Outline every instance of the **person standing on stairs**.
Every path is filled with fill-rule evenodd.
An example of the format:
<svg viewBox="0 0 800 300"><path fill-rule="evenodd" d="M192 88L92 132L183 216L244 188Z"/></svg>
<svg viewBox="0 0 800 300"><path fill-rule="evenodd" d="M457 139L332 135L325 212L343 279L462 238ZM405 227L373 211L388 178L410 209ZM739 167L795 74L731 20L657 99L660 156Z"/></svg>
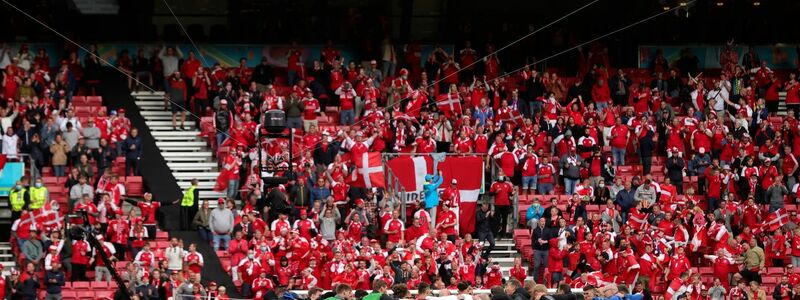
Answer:
<svg viewBox="0 0 800 300"><path fill-rule="evenodd" d="M186 129L184 125L186 117L186 113L185 106L186 108L187 91L188 87L186 81L181 77L181 73L177 69L169 79L169 86L170 106L172 114L172 129L177 131L176 120L179 112L181 115L181 123L180 130L185 131Z"/></svg>
<svg viewBox="0 0 800 300"><path fill-rule="evenodd" d="M216 136L216 142L217 147L221 146L228 136L229 129L233 123L233 117L231 113L228 108L228 101L223 99L224 100L220 100L219 107L215 113L214 112L213 121L214 127L217 131Z"/></svg>
<svg viewBox="0 0 800 300"><path fill-rule="evenodd" d="M184 193L182 199L174 201L176 202L180 201L180 229L185 231L191 229L191 222L194 216L198 210L198 206L197 199L199 199L199 192L197 189L198 182L196 178L191 180L191 185Z"/></svg>
<svg viewBox="0 0 800 300"><path fill-rule="evenodd" d="M218 207L211 211L208 221L209 227L213 236L214 251L227 250L231 239L231 232L233 231L234 217L233 212L225 206L225 200L222 198L218 198Z"/></svg>
<svg viewBox="0 0 800 300"><path fill-rule="evenodd" d="M138 129L133 127L130 131L130 135L124 140L124 150L126 154L125 167L125 176L130 176L128 175L137 176L138 174L138 167L142 152L142 139L138 135Z"/></svg>

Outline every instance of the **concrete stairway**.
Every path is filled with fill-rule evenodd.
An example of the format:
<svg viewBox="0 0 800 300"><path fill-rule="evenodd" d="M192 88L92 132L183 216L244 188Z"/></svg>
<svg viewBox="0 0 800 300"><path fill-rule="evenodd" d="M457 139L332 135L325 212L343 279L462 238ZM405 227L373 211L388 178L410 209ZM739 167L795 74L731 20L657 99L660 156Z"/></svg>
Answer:
<svg viewBox="0 0 800 300"><path fill-rule="evenodd" d="M163 92L154 93L148 92L135 92L130 95L136 98L135 104L140 108L140 112L156 141L156 144L180 187L184 190L190 186L191 180L196 178L199 182L198 187L200 200L214 200L226 196L222 193L212 191L219 172L218 164L213 156L212 150L204 139L199 136L200 132L196 127L195 122L191 120L191 116L187 114L186 131L179 130L173 130L171 122L172 113L164 108ZM217 201L210 201L211 207L216 207Z"/></svg>

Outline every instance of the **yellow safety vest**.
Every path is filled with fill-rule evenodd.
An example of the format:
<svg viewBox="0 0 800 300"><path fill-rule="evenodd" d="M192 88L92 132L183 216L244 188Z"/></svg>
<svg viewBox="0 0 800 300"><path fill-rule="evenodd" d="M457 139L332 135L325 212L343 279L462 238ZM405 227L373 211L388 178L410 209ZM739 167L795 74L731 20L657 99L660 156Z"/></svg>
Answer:
<svg viewBox="0 0 800 300"><path fill-rule="evenodd" d="M188 207L194 206L193 205L195 200L194 197L194 191L196 188L196 186L190 186L190 188L188 188L184 194L182 199L181 206Z"/></svg>
<svg viewBox="0 0 800 300"><path fill-rule="evenodd" d="M30 200L29 209L38 209L44 206L46 200L47 188L43 187L36 188L35 186L30 189Z"/></svg>
<svg viewBox="0 0 800 300"><path fill-rule="evenodd" d="M10 202L12 211L18 212L21 211L24 205L24 195L26 190L24 188L18 191L13 188L10 192L9 197Z"/></svg>

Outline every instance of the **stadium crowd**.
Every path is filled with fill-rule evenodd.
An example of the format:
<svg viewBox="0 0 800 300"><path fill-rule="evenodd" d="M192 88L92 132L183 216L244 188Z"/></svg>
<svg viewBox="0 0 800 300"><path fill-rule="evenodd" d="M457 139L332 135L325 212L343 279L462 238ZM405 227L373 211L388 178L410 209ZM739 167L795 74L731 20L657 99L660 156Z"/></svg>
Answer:
<svg viewBox="0 0 800 300"><path fill-rule="evenodd" d="M184 121L197 122L214 149L222 171L216 187L229 195L212 208L209 202L199 203L194 186L178 201L128 197L121 179L135 175L142 142L122 112L78 117L76 95L90 95L101 82L99 60L68 50L57 69L42 50L35 56L22 46L17 54L3 49L3 94L0 124L5 130L1 152L11 159L22 153L32 156L42 174L65 178L69 198L53 199L40 177L20 179L9 200L16 217L13 241L19 264L1 290L14 299L59 298L67 282L110 281L109 269L97 255L102 250L118 263L127 288L141 299L226 299L226 289L239 289L244 297L277 299L288 290L309 290L310 299L327 298L320 289L333 289L333 299L382 298L389 289L397 299L411 298L410 289L425 297L430 289L458 291L451 299L482 298L471 289L492 289L491 299L578 298L567 290L581 287L588 298L741 299L798 299L800 292L800 241L796 202L800 126L795 116L800 103L796 73L769 69L752 51L740 55L729 48L719 56L724 69L698 71L698 60L688 50L674 63L658 54L649 70L609 68L608 50L598 42L581 52L579 75L534 66L507 74L494 53L492 44L477 52L468 42L452 54L437 46L423 62L419 45L407 45L401 58L398 48L386 39L380 57L361 66L328 43L318 58L305 57L296 43L287 52L288 69L275 69L264 60L252 69L243 58L239 67L203 66L191 50L185 58L179 48L163 46L149 53L139 49L135 58L122 51L115 63L130 76L165 88L175 130L184 129ZM428 153L446 152L483 156L502 171L487 186L473 232L458 232L459 182L453 181L428 203L409 203L408 216L400 216L402 201L388 190L357 186L353 158L368 152ZM218 286L201 278L204 260L196 247L174 238L167 242L155 224L158 206L178 203L194 214L181 227L196 230L214 246L237 286ZM47 209L89 213L88 222L104 245L100 250L67 235L69 227L86 225L82 219L48 219ZM298 129L291 139L258 139L265 111L285 110L289 127ZM496 237L514 237L521 254L506 275L490 256ZM264 191L259 166L290 178L290 182ZM778 114L780 92L785 92L786 115ZM546 295L546 286L555 287L568 296ZM124 171L112 170L117 157L124 157ZM202 118L187 120L183 106ZM288 144L293 142L294 160L289 162ZM525 216L516 225L513 214ZM434 205L436 214L424 209Z"/></svg>

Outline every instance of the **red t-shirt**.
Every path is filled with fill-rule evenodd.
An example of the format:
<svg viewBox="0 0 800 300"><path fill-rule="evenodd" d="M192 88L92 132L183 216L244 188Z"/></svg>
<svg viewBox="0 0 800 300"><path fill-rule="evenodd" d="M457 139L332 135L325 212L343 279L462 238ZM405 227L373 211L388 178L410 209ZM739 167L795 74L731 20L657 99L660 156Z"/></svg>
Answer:
<svg viewBox="0 0 800 300"><path fill-rule="evenodd" d="M492 184L490 191L495 193L495 205L502 205L506 206L511 204L509 200L513 190L513 186L507 182L496 182Z"/></svg>

